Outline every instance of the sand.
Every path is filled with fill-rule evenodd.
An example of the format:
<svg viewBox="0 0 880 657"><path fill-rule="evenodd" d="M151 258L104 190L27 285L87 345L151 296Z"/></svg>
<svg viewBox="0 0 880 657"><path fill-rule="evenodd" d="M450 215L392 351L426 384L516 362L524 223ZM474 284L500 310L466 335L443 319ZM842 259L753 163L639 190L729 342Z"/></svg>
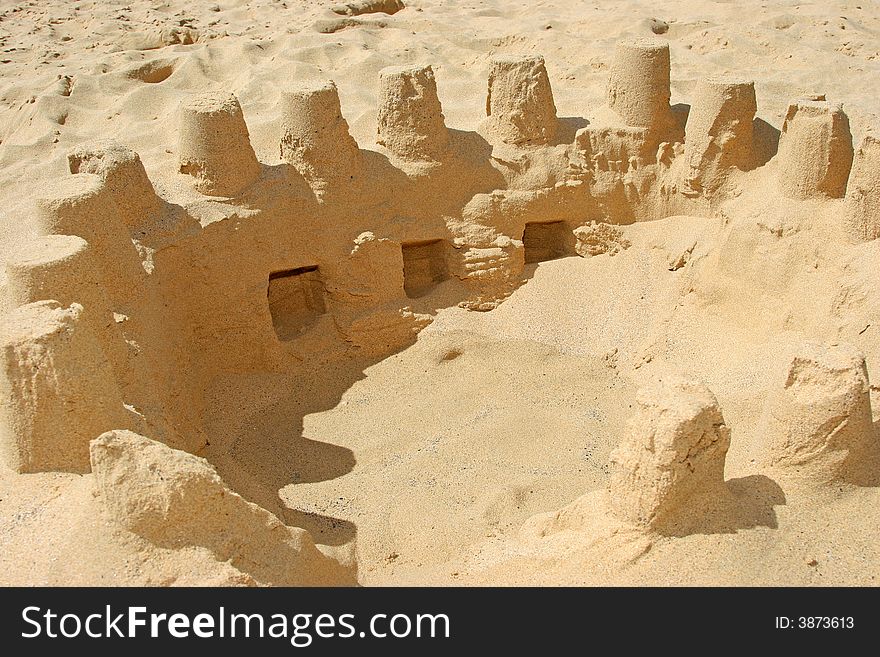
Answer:
<svg viewBox="0 0 880 657"><path fill-rule="evenodd" d="M877 430L880 371L880 244L879 107L880 13L870 3L642 2L274 2L58 2L0 3L0 584L14 585L874 585L880 572L880 440Z"/></svg>

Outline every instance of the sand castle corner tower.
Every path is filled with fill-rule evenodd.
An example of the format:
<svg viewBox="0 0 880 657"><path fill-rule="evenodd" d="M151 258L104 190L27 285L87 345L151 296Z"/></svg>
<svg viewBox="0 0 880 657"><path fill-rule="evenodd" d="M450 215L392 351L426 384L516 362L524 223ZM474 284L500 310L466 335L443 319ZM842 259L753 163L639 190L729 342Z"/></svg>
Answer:
<svg viewBox="0 0 880 657"><path fill-rule="evenodd" d="M195 188L201 193L216 196L234 196L257 179L260 172L260 166L250 142L248 131L240 104L234 94L221 92L207 92L198 94L183 102L180 109L180 120L178 153L180 172L193 176Z"/></svg>
<svg viewBox="0 0 880 657"><path fill-rule="evenodd" d="M777 158L778 186L781 193L788 198L801 199L820 197L840 198L844 196L853 159L853 147L848 118L841 105L822 100L802 99L789 105L780 138Z"/></svg>
<svg viewBox="0 0 880 657"><path fill-rule="evenodd" d="M670 105L670 56L668 43L658 39L637 38L618 42L615 49L607 93L609 106L621 117L627 126L646 128L657 141L675 126Z"/></svg>
<svg viewBox="0 0 880 657"><path fill-rule="evenodd" d="M526 146L546 144L555 137L557 126L556 109L544 59L541 55L505 55L493 57L488 79L487 118L484 124L487 132L507 144Z"/></svg>
<svg viewBox="0 0 880 657"><path fill-rule="evenodd" d="M754 161L753 136L753 123L757 108L754 86L753 82L727 76L715 76L702 81L698 84L685 129L686 186L693 191L712 191L722 182L724 173L731 167L746 168Z"/></svg>
<svg viewBox="0 0 880 657"><path fill-rule="evenodd" d="M441 161L445 158L449 145L449 135L445 124L432 66L391 66L381 70L379 74L378 143L403 160Z"/></svg>
<svg viewBox="0 0 880 657"><path fill-rule="evenodd" d="M280 107L282 133L280 147L281 158L296 168L310 184L320 187L359 176L362 164L358 144L350 134L348 124L342 114L338 92L335 84L329 80L303 82L281 94Z"/></svg>
<svg viewBox="0 0 880 657"><path fill-rule="evenodd" d="M0 329L0 449L7 465L16 472L67 471L83 473L89 471L89 441L101 432L128 425L127 417L118 388L112 378L108 364L95 336L83 318L83 307L75 303L65 309L57 301L40 301L17 308L5 317Z"/></svg>
<svg viewBox="0 0 880 657"><path fill-rule="evenodd" d="M808 342L803 344L786 367L782 381L770 395L765 411L764 430L768 447L770 465L780 472L803 481L822 484L840 480L857 481L863 478L864 469L877 467L880 447L873 429L869 382L864 355L853 346L844 344L825 345Z"/></svg>
<svg viewBox="0 0 880 657"><path fill-rule="evenodd" d="M846 196L847 210L847 232L853 241L868 241L880 237L880 141L874 135L866 135L855 154L851 173L848 183Z"/></svg>
<svg viewBox="0 0 880 657"><path fill-rule="evenodd" d="M74 174L93 174L98 176L104 181L107 191L112 197L118 209L123 224L131 230L143 229L148 223L162 208L162 201L155 192L138 154L125 146L112 140L98 140L75 147L68 155L69 171Z"/></svg>
<svg viewBox="0 0 880 657"><path fill-rule="evenodd" d="M619 518L634 525L653 529L674 522L684 514L698 513L707 505L724 494L724 470L726 454L730 444L730 433L714 395L701 382L679 377L669 377L639 389L637 396L638 409L628 424L629 433L611 456L616 468L608 485L612 513Z"/></svg>

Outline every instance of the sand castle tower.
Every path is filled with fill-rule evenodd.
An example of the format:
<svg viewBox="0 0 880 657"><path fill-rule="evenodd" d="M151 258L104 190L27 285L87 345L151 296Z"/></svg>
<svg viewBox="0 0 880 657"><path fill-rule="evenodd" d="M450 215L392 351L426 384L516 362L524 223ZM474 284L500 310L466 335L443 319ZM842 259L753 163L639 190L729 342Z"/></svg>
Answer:
<svg viewBox="0 0 880 657"><path fill-rule="evenodd" d="M178 154L180 171L193 177L195 187L200 193L216 196L234 196L256 180L260 173L260 166L250 142L248 131L239 102L233 94L221 92L206 92L192 97L181 105Z"/></svg>
<svg viewBox="0 0 880 657"><path fill-rule="evenodd" d="M76 147L68 155L69 171L74 174L83 173L94 174L103 179L107 192L111 195L118 209L123 224L130 230L143 230L156 215L162 210L163 202L157 195L148 177L138 154L125 146L111 140L100 140Z"/></svg>
<svg viewBox="0 0 880 657"><path fill-rule="evenodd" d="M362 165L361 153L356 142L349 132L349 126L342 114L337 88L331 80L305 82L288 91L282 92L280 104L282 136L280 146L281 159L296 168L311 185L323 188L333 183L350 179L359 175Z"/></svg>
<svg viewBox="0 0 880 657"><path fill-rule="evenodd" d="M483 125L488 134L508 144L520 146L545 145L555 137L557 126L556 109L544 58L538 55L525 55L521 56L503 55L494 57L491 62L488 80L487 118Z"/></svg>
<svg viewBox="0 0 880 657"><path fill-rule="evenodd" d="M382 69L379 74L378 143L403 160L441 161L446 157L449 145L449 137L437 92L433 69L429 66L396 66Z"/></svg>
<svg viewBox="0 0 880 657"><path fill-rule="evenodd" d="M655 140L662 141L661 137L673 128L674 122L670 105L670 56L668 44L658 39L639 38L617 42L607 93L609 107L621 117L627 126L646 128Z"/></svg>
<svg viewBox="0 0 880 657"><path fill-rule="evenodd" d="M868 241L880 237L880 140L871 135L866 135L855 154L851 174L848 182L846 198L847 208L847 219L846 226L849 237L855 241Z"/></svg>
<svg viewBox="0 0 880 657"><path fill-rule="evenodd" d="M55 301L41 301L17 308L5 317L0 328L0 450L7 465L16 472L34 472L56 470L84 473L89 471L89 441L102 432L127 425L128 420L119 391L111 376L108 364L94 334L83 319L83 307L75 303L66 309Z"/></svg>
<svg viewBox="0 0 880 657"><path fill-rule="evenodd" d="M611 456L616 468L610 480L609 495L612 514L631 524L654 529L673 523L687 515L699 514L725 494L724 481L725 458L730 442L730 433L714 395L700 382L678 377L669 377L640 389L637 395L638 408L628 425L629 433Z"/></svg>
<svg viewBox="0 0 880 657"><path fill-rule="evenodd" d="M52 235L71 235L80 237L87 241L93 250L102 280L108 292L116 298L126 298L145 274L137 251L132 242L127 228L122 222L121 213L106 182L96 175L82 173L64 177L58 181L51 193L36 202L37 223L41 233Z"/></svg>
<svg viewBox="0 0 880 657"><path fill-rule="evenodd" d="M839 104L833 104L823 100L799 100L789 105L782 130L777 157L778 188L785 197L796 199L805 199L819 197L841 198L844 194L853 158L853 147L848 118Z"/></svg>
<svg viewBox="0 0 880 657"><path fill-rule="evenodd" d="M826 346L808 342L801 347L785 369L784 376L768 399L763 424L770 465L782 473L801 480L820 484L842 480L857 482L863 478L866 469L877 468L880 447L873 430L869 380L863 354L852 345L840 344Z"/></svg>
<svg viewBox="0 0 880 657"><path fill-rule="evenodd" d="M724 173L731 167L746 168L753 162L753 123L757 108L754 86L753 82L725 76L719 76L704 80L697 85L695 97L688 117L685 131L686 185L693 191L713 190L722 182Z"/></svg>

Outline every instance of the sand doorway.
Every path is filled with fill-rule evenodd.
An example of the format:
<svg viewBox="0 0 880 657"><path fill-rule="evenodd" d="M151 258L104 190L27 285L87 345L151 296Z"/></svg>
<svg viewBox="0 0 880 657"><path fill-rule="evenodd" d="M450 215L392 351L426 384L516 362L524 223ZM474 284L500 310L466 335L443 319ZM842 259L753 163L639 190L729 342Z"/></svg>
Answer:
<svg viewBox="0 0 880 657"><path fill-rule="evenodd" d="M446 245L443 240L434 240L403 244L402 248L404 267L404 289L408 298L417 298L425 295L439 283L449 278L448 266L445 253Z"/></svg>
<svg viewBox="0 0 880 657"><path fill-rule="evenodd" d="M294 339L303 333L315 322L318 317L326 312L323 283L317 266L307 266L298 268L271 273L268 282L267 296L274 329L279 339L284 341Z"/></svg>
<svg viewBox="0 0 880 657"><path fill-rule="evenodd" d="M524 257L525 263L536 263L556 259L568 255L571 251L569 243L571 241L572 235L565 222L561 221L554 222L542 222L526 223L522 239L524 247Z"/></svg>

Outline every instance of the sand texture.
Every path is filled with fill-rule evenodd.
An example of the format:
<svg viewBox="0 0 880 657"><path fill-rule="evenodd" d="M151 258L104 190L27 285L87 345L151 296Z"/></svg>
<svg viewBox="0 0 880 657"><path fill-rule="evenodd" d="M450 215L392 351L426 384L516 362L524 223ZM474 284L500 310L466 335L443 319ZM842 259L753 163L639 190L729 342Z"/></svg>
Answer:
<svg viewBox="0 0 880 657"><path fill-rule="evenodd" d="M119 2L0 2L0 585L876 585L880 572L880 278L880 9L871 2L525 2L436 0Z"/></svg>

